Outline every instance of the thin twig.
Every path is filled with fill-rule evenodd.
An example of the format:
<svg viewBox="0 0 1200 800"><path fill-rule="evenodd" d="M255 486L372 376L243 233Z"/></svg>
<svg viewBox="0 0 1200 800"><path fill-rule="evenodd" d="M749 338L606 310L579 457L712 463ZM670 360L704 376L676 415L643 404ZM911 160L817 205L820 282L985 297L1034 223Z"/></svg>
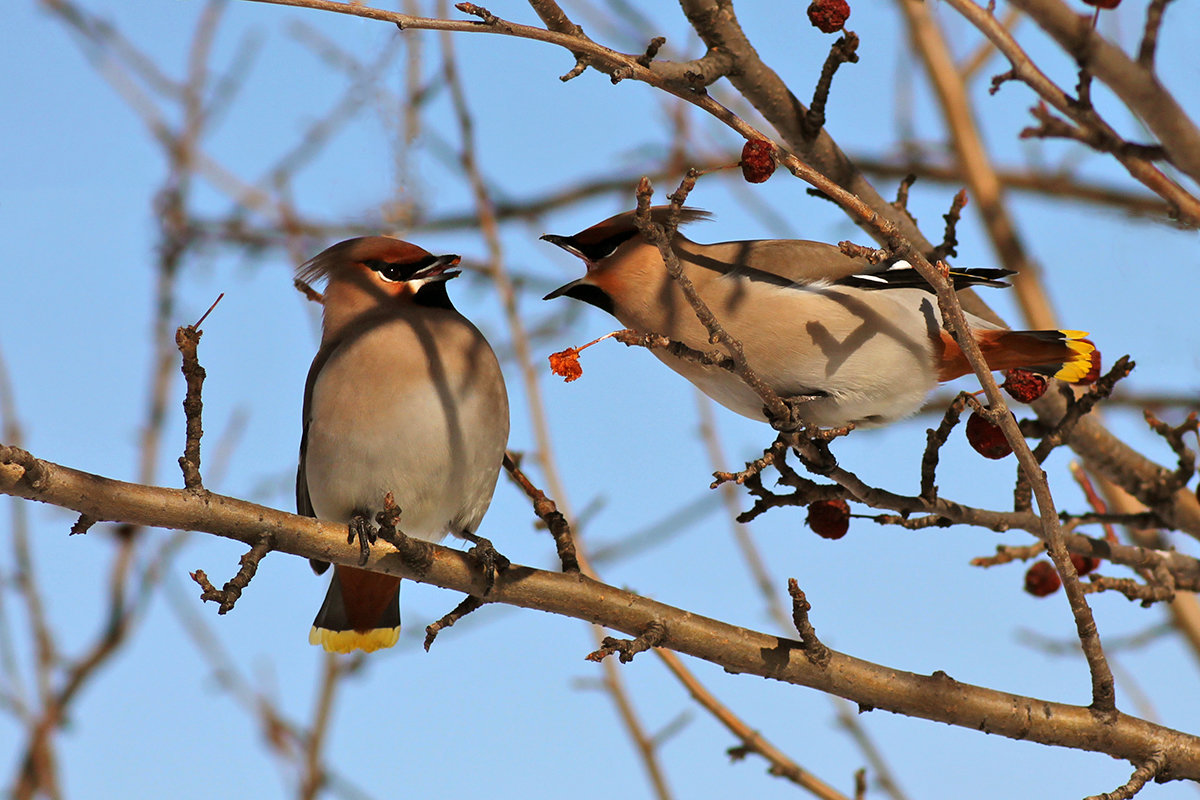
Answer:
<svg viewBox="0 0 1200 800"><path fill-rule="evenodd" d="M1149 72L1153 72L1155 68L1154 63L1158 37L1165 9L1170 0L1151 0L1147 8L1145 25L1142 40L1139 47L1137 62L1140 67Z"/></svg>
<svg viewBox="0 0 1200 800"><path fill-rule="evenodd" d="M814 91L813 99L803 119L802 128L805 136L810 139L816 136L825 124L825 109L834 75L843 63L858 63L857 49L859 42L858 36L853 31L845 31L843 35L832 45L824 63L820 76Z"/></svg>
<svg viewBox="0 0 1200 800"><path fill-rule="evenodd" d="M788 592L792 599L792 619L796 630L800 638L801 648L805 655L813 664L824 667L828 665L831 656L828 648L820 642L810 621L808 616L811 606L795 578L788 578Z"/></svg>
<svg viewBox="0 0 1200 800"><path fill-rule="evenodd" d="M201 600L219 603L218 614L223 615L232 609L256 573L259 562L272 550L272 538L270 534L263 534L247 553L240 558L238 572L219 590L214 587L203 570L196 570L190 575L202 589Z"/></svg>
<svg viewBox="0 0 1200 800"><path fill-rule="evenodd" d="M194 491L202 491L200 444L203 433L202 426L202 387L207 373L198 361L197 348L202 334L197 325L177 328L176 342L182 356L181 369L186 382L186 394L183 402L186 435L184 453L178 460L184 479L185 488Z"/></svg>
<svg viewBox="0 0 1200 800"><path fill-rule="evenodd" d="M588 661L603 661L608 655L618 654L621 663L630 663L637 654L658 646L667 635L667 628L662 622L655 620L650 623L643 632L633 639L620 639L612 637L605 637L599 648L586 656Z"/></svg>
<svg viewBox="0 0 1200 800"><path fill-rule="evenodd" d="M503 466L512 479L533 502L534 513L542 520L553 537L564 572L580 572L580 567L570 526L564 515L558 511L557 506L553 501L546 497L545 493L534 485L519 467L518 460L507 450L504 456Z"/></svg>

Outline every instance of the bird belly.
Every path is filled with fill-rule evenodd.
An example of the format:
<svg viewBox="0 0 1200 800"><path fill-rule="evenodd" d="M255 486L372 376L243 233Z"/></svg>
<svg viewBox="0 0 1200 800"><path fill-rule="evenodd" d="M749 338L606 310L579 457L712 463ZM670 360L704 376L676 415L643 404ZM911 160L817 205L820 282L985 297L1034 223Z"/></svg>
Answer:
<svg viewBox="0 0 1200 800"><path fill-rule="evenodd" d="M437 339L424 335L418 326L398 320L366 333L331 356L313 387L305 466L312 507L319 518L346 522L355 512L372 514L383 508L385 495L390 492L401 513L399 528L410 536L436 541L449 532L473 531L490 503L507 438L507 400L495 355L472 326L448 332L439 327ZM468 370L449 369L462 352L471 353Z"/></svg>
<svg viewBox="0 0 1200 800"><path fill-rule="evenodd" d="M917 411L936 382L929 328L937 329L933 309L919 290L899 290L864 301L864 292L825 288L742 286L731 280L728 285L711 288L706 299L727 331L742 343L748 366L780 397L803 397L799 412L809 425L834 428L851 422L860 427L875 427L901 419ZM734 373L654 351L661 360L716 401L741 415L764 420L764 401ZM699 350L711 350L705 329L694 319L679 314L667 335Z"/></svg>

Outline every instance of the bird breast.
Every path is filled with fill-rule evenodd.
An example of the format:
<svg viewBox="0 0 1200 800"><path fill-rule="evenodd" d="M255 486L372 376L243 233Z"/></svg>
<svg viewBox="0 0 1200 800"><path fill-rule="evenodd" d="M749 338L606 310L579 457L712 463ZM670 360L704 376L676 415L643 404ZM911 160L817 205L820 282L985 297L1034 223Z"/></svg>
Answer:
<svg viewBox="0 0 1200 800"><path fill-rule="evenodd" d="M399 528L409 535L436 541L449 532L473 531L490 503L508 434L508 403L496 356L480 333L455 311L421 308L418 313L387 319L350 334L330 353L312 388L305 467L313 509L319 518L344 521L357 512L379 510L390 491L401 510Z"/></svg>

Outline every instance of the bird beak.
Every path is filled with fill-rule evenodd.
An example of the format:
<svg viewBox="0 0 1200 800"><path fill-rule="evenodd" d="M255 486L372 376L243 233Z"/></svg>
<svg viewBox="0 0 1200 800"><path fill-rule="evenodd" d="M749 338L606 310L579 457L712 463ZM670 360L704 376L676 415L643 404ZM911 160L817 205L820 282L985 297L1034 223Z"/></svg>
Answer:
<svg viewBox="0 0 1200 800"><path fill-rule="evenodd" d="M586 276L562 286L546 295L543 299L547 300L565 296L593 305L616 317L615 305L613 300L605 291L594 284L587 282Z"/></svg>
<svg viewBox="0 0 1200 800"><path fill-rule="evenodd" d="M589 261L586 256L577 249L571 241L572 237L550 234L545 234L538 238L549 242L582 259L590 271L593 265ZM543 300L553 299L564 295L569 296L575 296L572 291L579 287L584 278L580 278L556 289L545 296Z"/></svg>
<svg viewBox="0 0 1200 800"><path fill-rule="evenodd" d="M570 282L554 290L543 297L543 300L553 299L565 295L570 296L571 291L578 286L583 279L581 278Z"/></svg>
<svg viewBox="0 0 1200 800"><path fill-rule="evenodd" d="M441 255L430 264L414 273L409 280L422 280L431 282L448 280L458 276L462 271L450 268L457 266L461 260L461 256L455 254Z"/></svg>
<svg viewBox="0 0 1200 800"><path fill-rule="evenodd" d="M573 244L572 239L573 237L554 234L545 234L538 238L555 245L580 258L590 265L589 259Z"/></svg>

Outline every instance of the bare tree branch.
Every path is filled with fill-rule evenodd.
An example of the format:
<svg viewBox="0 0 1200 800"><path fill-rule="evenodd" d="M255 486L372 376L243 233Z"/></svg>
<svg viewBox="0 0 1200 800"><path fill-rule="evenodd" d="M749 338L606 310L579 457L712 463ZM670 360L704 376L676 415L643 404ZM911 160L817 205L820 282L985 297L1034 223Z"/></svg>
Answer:
<svg viewBox="0 0 1200 800"><path fill-rule="evenodd" d="M1089 708L1024 697L961 683L941 673L923 676L877 665L832 650L828 666L818 668L798 653L799 643L718 622L577 575L562 575L515 564L497 578L488 600L585 619L636 636L658 619L667 627L661 645L717 664L730 671L758 675L830 692L867 708L877 708L1025 740L1104 753L1139 764L1160 749L1166 754L1160 775L1165 778L1200 780L1200 738L1117 712L1098 716ZM277 550L306 558L357 565L358 549L346 543L344 526L297 516L220 495L129 484L28 457L13 448L0 445L0 493L58 505L104 520L118 519L141 526L202 531L253 544L264 532L273 535ZM419 577L396 555L375 547L365 568L470 594L483 594L486 578L467 554L431 544L432 559L427 571Z"/></svg>

